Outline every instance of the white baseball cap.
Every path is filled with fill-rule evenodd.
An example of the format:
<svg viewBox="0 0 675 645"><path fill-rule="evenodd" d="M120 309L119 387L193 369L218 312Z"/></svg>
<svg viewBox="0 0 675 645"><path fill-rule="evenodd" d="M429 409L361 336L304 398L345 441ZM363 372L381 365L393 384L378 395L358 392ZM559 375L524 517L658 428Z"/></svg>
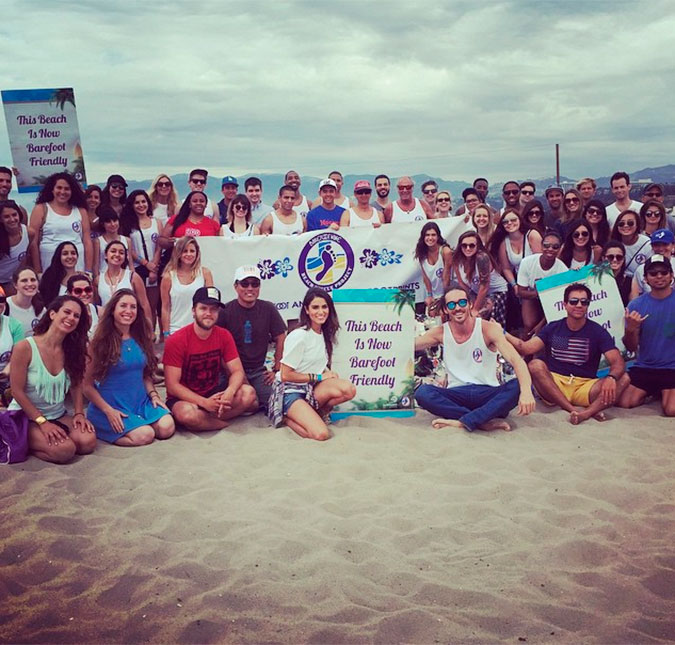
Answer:
<svg viewBox="0 0 675 645"><path fill-rule="evenodd" d="M235 283L243 280L247 278L255 278L260 280L260 274L257 266L253 265L244 265L237 268L234 275L234 279Z"/></svg>

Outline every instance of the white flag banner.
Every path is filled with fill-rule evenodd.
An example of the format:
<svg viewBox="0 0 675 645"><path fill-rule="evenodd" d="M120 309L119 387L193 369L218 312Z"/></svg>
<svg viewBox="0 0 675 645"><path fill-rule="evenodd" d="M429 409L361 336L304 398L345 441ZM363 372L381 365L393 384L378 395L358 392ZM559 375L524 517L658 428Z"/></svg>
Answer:
<svg viewBox="0 0 675 645"><path fill-rule="evenodd" d="M424 289L419 262L414 259L414 250L424 221L401 224L388 224L377 228L365 227L315 231L293 236L267 235L233 239L218 237L202 237L198 239L201 250L202 264L213 272L215 285L221 290L223 302L236 297L233 286L235 269L242 265L257 265L262 281L260 297L274 303L284 319L298 318L302 300L308 288L319 287L329 290L341 288L391 288L416 290L418 302L424 300ZM459 217L435 220L448 244L454 248L461 233L471 227Z"/></svg>

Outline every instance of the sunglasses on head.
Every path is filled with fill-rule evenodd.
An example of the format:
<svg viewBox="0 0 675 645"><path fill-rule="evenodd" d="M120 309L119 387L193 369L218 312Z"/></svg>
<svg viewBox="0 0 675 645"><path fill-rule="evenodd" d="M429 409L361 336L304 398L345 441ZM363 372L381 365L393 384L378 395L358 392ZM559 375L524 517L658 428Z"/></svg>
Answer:
<svg viewBox="0 0 675 645"><path fill-rule="evenodd" d="M610 261L621 261L624 259L624 255L620 254L606 254L604 258Z"/></svg>
<svg viewBox="0 0 675 645"><path fill-rule="evenodd" d="M173 184L169 181L160 181L155 184L159 187L171 187L172 185Z"/></svg>
<svg viewBox="0 0 675 645"><path fill-rule="evenodd" d="M462 308L466 307L468 304L468 299L464 298L462 298L457 301L448 301L446 302L446 306L448 310L452 311L458 306Z"/></svg>
<svg viewBox="0 0 675 645"><path fill-rule="evenodd" d="M253 278L249 279L245 279L239 282L239 285L243 287L244 288L252 288L250 287L256 288L260 286L260 280L258 279Z"/></svg>
<svg viewBox="0 0 675 645"><path fill-rule="evenodd" d="M588 298L569 298L567 302L571 305L575 306L580 304L585 307L589 305L590 301Z"/></svg>
<svg viewBox="0 0 675 645"><path fill-rule="evenodd" d="M72 294L76 296L79 296L85 294L89 294L93 293L93 289L90 285L86 287L74 287L72 290Z"/></svg>
<svg viewBox="0 0 675 645"><path fill-rule="evenodd" d="M190 180L193 183L199 185L205 185L206 183L206 179L200 179L194 178Z"/></svg>

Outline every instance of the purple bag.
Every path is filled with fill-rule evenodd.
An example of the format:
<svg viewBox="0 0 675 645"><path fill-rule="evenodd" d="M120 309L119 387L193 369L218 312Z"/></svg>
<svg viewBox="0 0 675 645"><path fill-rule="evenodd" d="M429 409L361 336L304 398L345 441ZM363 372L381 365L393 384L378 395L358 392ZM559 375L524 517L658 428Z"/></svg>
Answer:
<svg viewBox="0 0 675 645"><path fill-rule="evenodd" d="M28 455L28 419L23 410L12 411L4 410L0 412L0 464L18 463L26 460Z"/></svg>

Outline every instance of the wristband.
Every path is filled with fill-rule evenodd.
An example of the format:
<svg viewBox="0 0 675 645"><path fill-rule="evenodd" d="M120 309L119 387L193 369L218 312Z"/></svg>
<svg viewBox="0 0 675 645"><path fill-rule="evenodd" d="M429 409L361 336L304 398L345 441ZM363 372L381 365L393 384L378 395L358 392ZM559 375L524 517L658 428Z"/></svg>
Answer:
<svg viewBox="0 0 675 645"><path fill-rule="evenodd" d="M615 382L618 381L618 378L610 373L608 373L608 377L613 379Z"/></svg>
<svg viewBox="0 0 675 645"><path fill-rule="evenodd" d="M74 418L79 415L83 416L84 418L85 414L82 412L78 412L74 414L73 417Z"/></svg>
<svg viewBox="0 0 675 645"><path fill-rule="evenodd" d="M163 335L164 338L168 338L170 334L170 332L168 331L164 331L162 335Z"/></svg>
<svg viewBox="0 0 675 645"><path fill-rule="evenodd" d="M321 382L322 380L322 374L317 374L316 377L317 382Z"/></svg>
<svg viewBox="0 0 675 645"><path fill-rule="evenodd" d="M149 397L150 396L152 396L154 394L158 396L159 396L158 392L154 389L148 392Z"/></svg>

